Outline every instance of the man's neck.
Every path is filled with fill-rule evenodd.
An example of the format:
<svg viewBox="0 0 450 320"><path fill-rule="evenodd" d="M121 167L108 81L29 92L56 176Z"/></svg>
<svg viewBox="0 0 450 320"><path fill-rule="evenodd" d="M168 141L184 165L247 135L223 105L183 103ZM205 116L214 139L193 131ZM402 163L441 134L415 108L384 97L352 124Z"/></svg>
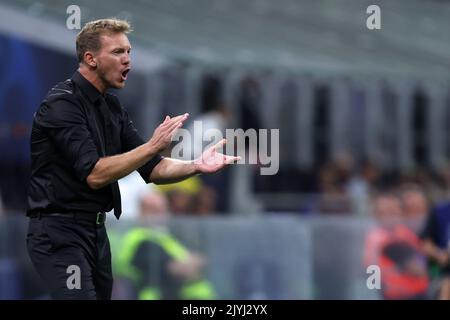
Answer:
<svg viewBox="0 0 450 320"><path fill-rule="evenodd" d="M82 76L88 80L102 95L106 93L107 88L106 87L96 73L90 70L84 66L80 66L78 70Z"/></svg>

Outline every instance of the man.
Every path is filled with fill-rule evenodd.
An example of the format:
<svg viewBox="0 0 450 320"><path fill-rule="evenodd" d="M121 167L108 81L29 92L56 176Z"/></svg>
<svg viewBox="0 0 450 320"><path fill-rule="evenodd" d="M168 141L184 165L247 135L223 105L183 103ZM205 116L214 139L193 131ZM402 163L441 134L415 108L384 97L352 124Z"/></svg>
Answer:
<svg viewBox="0 0 450 320"><path fill-rule="evenodd" d="M380 267L381 271L381 284L382 288L381 293L383 299L391 300L406 299L426 299L429 286L429 281L426 270L425 257L421 250L420 241L416 234L404 225L402 221L403 214L400 199L390 193L376 195L374 199L374 209L373 213L378 225L374 228L370 230L366 237L365 246L364 261L365 267L372 265L376 265Z"/></svg>
<svg viewBox="0 0 450 320"><path fill-rule="evenodd" d="M240 159L218 153L216 149L224 145L225 139L206 151L195 161L183 161L162 157L158 154L168 147L174 134L187 118L187 114L165 118L148 141L144 141L138 134L132 122L116 97L106 92L110 88L123 89L131 68L130 59L131 45L126 35L131 29L126 21L111 19L103 19L87 23L77 36L76 45L79 68L72 78L56 85L43 101L35 115L31 137L32 170L28 196L28 215L30 219L27 241L28 250L33 264L49 288L53 299L110 299L112 287L111 258L109 242L104 225L106 213L112 209L118 219L121 213L120 195L117 180L137 170L147 183L168 183L180 181L198 173L212 173Z"/></svg>
<svg viewBox="0 0 450 320"><path fill-rule="evenodd" d="M401 199L403 206L404 217L405 225L418 235L422 232L429 213L429 205L428 200L422 189L418 186L412 185L406 185L402 191L401 195Z"/></svg>
<svg viewBox="0 0 450 320"><path fill-rule="evenodd" d="M438 284L439 289L438 290L437 298L441 300L450 300L450 203L447 201L442 201L437 203L432 209L427 218L424 229L420 236L421 236L423 243L423 249L426 255L429 259L430 275Z"/></svg>

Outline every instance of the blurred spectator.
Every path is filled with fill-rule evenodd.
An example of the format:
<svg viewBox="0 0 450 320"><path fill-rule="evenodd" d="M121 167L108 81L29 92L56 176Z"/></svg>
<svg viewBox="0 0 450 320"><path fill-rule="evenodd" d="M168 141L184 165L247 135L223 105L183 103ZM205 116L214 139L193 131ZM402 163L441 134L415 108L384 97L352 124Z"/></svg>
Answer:
<svg viewBox="0 0 450 320"><path fill-rule="evenodd" d="M153 184L148 184L142 183L142 179L139 174L139 173L135 171L123 178L118 181L121 193L122 209L123 213L121 217L123 219L127 219L134 220L138 218L139 214L139 202L140 197L144 194L157 187Z"/></svg>
<svg viewBox="0 0 450 320"><path fill-rule="evenodd" d="M370 197L374 195L375 189L379 186L381 173L379 168L374 162L369 159L367 159L360 164L360 168L347 185L347 189L349 194L352 199L356 213L362 215L366 215L370 212L369 207Z"/></svg>
<svg viewBox="0 0 450 320"><path fill-rule="evenodd" d="M421 189L426 198L429 198L432 202L438 201L443 198L442 189L441 187L440 189L435 178L434 180L432 173L424 167L416 167L414 170L406 174L400 175L396 182L400 189L404 186L416 186Z"/></svg>
<svg viewBox="0 0 450 320"><path fill-rule="evenodd" d="M207 146L218 141L210 141L212 137L208 135L208 130L210 133L214 130L220 132L221 136L225 138L226 130L230 125L232 115L228 106L224 104L222 82L219 76L208 74L203 77L201 95L201 113L195 116L190 122L186 129L190 132L192 138L191 141L187 140L182 142L186 150L190 150L191 159L198 158ZM230 177L228 169L217 173L214 176L204 175L200 177L204 185L208 186L213 192L221 195L221 197L214 197L214 202L213 206L216 211L224 212L228 210L229 204L229 193ZM182 195L176 195L178 199ZM223 153L227 150L224 148ZM170 196L176 196L172 194Z"/></svg>
<svg viewBox="0 0 450 320"><path fill-rule="evenodd" d="M176 183L168 185L158 185L157 188L166 194L168 201L168 210L174 215L181 215L192 214L194 205L195 197L199 192L202 187L202 183L198 176L194 176L181 182Z"/></svg>
<svg viewBox="0 0 450 320"><path fill-rule="evenodd" d="M216 206L216 202L217 194L214 188L204 185L202 181L197 175L181 182L168 185L160 185L156 187L167 195L169 209L172 214L177 215L187 215L185 214L202 215L212 214L217 211Z"/></svg>
<svg viewBox="0 0 450 320"><path fill-rule="evenodd" d="M196 117L188 128L193 138L193 145L190 146L192 153L192 159L198 158L208 145L212 143L216 143L219 141L210 141L210 137L203 135L211 129L218 130L225 138L225 132L227 128L229 128L230 113L228 109L224 104L221 103L216 105L210 106L206 109L207 111ZM229 170L224 170L216 173L214 176L204 175L200 177L204 185L208 187L214 193L222 194L220 197L209 199L214 201L213 207L218 211L223 212L228 210L230 177ZM195 127L201 124L202 131L198 134ZM223 153L226 153L226 148L224 148Z"/></svg>
<svg viewBox="0 0 450 320"><path fill-rule="evenodd" d="M331 214L349 214L353 212L351 200L346 191L344 182L338 168L335 163L329 163L322 167L319 173L319 191L320 191L317 209L318 213Z"/></svg>
<svg viewBox="0 0 450 320"><path fill-rule="evenodd" d="M120 277L130 281L138 299L143 300L168 299L215 299L215 293L213 287L203 276L203 270L207 261L202 255L190 251L177 239L170 233L167 227L168 220L170 216L166 197L162 193L153 191L142 195L140 199L140 211L139 220L140 226L129 229L121 239L120 249L116 254L118 255L117 266Z"/></svg>
<svg viewBox="0 0 450 320"><path fill-rule="evenodd" d="M191 150L191 159L195 159L199 157L206 147L210 144L220 142L218 141L209 141L209 138L204 134L212 129L217 130L225 137L225 131L229 126L229 122L231 115L227 107L223 103L210 108L205 112L195 117L187 128L193 138L193 141L184 141L187 150ZM200 131L196 128L201 128L201 131Z"/></svg>
<svg viewBox="0 0 450 320"><path fill-rule="evenodd" d="M431 276L439 282L439 291L438 298L444 300L450 300L450 216L450 202L444 202L436 205L430 214L427 221L422 235L424 251L430 260Z"/></svg>
<svg viewBox="0 0 450 320"><path fill-rule="evenodd" d="M450 162L447 162L446 164L441 167L438 171L438 181L439 189L435 191L435 195L434 197L437 203L437 201L439 201L450 200Z"/></svg>
<svg viewBox="0 0 450 320"><path fill-rule="evenodd" d="M197 215L209 215L216 212L216 205L215 207L216 199L216 191L212 188L207 186L203 186L195 196L194 199L193 212Z"/></svg>
<svg viewBox="0 0 450 320"><path fill-rule="evenodd" d="M372 193L377 184L379 176L379 172L375 164L369 161L363 162L361 170L350 152L342 150L344 151L339 152L336 158L335 162L338 178L338 179L343 186L345 194L348 196L351 203L351 211L360 215L365 215L368 211L369 200Z"/></svg>
<svg viewBox="0 0 450 320"><path fill-rule="evenodd" d="M260 109L262 101L262 94L260 86L257 79L250 76L244 78L241 82L240 86L239 101L239 115L240 123L239 127L245 131L249 129L253 129L258 130L262 127L262 121L260 118Z"/></svg>
<svg viewBox="0 0 450 320"><path fill-rule="evenodd" d="M376 196L374 203L374 217L378 225L368 233L365 244L364 263L366 267L370 265L376 265L380 267L381 271L381 291L383 299L423 299L427 298L429 284L426 267L425 258L422 252L419 239L415 234L402 224L402 209L401 204L398 198L392 195L386 194L381 194Z"/></svg>
<svg viewBox="0 0 450 320"><path fill-rule="evenodd" d="M425 195L421 188L417 185L408 185L403 188L401 195L401 199L403 206L404 222L406 226L416 234L419 235L422 231L425 225L429 210L428 200Z"/></svg>

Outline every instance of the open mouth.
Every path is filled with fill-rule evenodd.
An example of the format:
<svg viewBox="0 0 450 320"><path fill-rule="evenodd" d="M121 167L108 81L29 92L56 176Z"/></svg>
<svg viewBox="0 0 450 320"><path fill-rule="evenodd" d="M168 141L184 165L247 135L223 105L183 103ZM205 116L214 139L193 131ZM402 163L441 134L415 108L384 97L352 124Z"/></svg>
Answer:
<svg viewBox="0 0 450 320"><path fill-rule="evenodd" d="M128 69L130 68L126 69L121 73L123 81L124 80L128 79L127 78L127 74L129 73L130 69Z"/></svg>

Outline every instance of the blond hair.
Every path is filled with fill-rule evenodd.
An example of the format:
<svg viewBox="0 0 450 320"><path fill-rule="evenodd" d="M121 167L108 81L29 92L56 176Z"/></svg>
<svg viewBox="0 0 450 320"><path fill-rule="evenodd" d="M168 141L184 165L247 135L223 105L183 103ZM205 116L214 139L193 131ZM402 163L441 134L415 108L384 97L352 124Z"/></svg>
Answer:
<svg viewBox="0 0 450 320"><path fill-rule="evenodd" d="M110 18L108 19L101 19L93 21L86 23L82 30L78 34L76 38L76 48L77 58L79 63L83 62L83 57L86 51L95 51L99 50L101 46L100 41L100 35L106 33L128 33L132 31L132 29L130 25L127 21L114 18Z"/></svg>

